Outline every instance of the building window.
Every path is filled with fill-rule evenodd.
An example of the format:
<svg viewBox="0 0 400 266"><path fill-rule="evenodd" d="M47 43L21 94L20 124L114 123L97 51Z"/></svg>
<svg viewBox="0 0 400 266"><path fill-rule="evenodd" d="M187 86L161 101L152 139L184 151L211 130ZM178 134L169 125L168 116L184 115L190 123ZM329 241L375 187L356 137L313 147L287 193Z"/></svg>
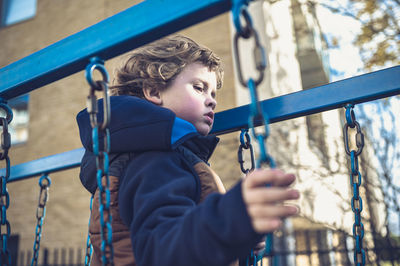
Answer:
<svg viewBox="0 0 400 266"><path fill-rule="evenodd" d="M24 143L28 140L28 127L29 117L28 108L29 94L25 94L8 101L8 106L12 109L13 113L13 118L8 127L11 137L11 143L12 145ZM2 117L6 116L5 112L1 109L0 114Z"/></svg>
<svg viewBox="0 0 400 266"><path fill-rule="evenodd" d="M1 22L0 20L1 26L9 26L29 19L34 17L36 13L37 0L0 0L1 6L0 15Z"/></svg>

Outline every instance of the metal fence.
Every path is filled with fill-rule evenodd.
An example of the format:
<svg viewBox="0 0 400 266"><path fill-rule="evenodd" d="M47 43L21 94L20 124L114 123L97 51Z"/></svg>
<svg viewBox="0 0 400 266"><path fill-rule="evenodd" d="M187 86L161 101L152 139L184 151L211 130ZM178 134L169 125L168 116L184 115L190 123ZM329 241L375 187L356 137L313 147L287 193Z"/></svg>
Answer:
<svg viewBox="0 0 400 266"><path fill-rule="evenodd" d="M282 266L299 265L304 266L321 265L328 266L343 266L354 265L353 260L354 248L352 236L345 232L341 231L333 231L330 229L324 229L320 230L297 230L288 235L281 232L276 235L274 256L278 257L279 265ZM400 237L384 238L379 235L373 237L377 241L372 248L365 248L367 255L367 265L395 266L400 264ZM85 251L82 247L70 248L61 249L53 248L43 248L40 253L38 265L47 266L55 266L62 265L79 266L84 265L85 255ZM14 265L31 265L32 257L32 250L13 252L13 260L17 263ZM268 258L264 258L264 265L268 265ZM293 239L295 243L289 244L289 239Z"/></svg>

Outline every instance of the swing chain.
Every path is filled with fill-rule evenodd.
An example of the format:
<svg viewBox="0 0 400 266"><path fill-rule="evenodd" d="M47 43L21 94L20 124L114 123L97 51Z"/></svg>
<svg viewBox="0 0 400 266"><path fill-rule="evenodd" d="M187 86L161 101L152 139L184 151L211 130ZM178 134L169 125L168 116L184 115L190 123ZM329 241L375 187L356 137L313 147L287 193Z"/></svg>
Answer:
<svg viewBox="0 0 400 266"><path fill-rule="evenodd" d="M261 164L266 164L273 168L275 167L275 162L268 154L266 147L264 143L269 135L269 126L268 128L269 120L267 114L263 111L258 99L257 90L257 86L264 80L264 71L266 67L266 59L265 52L260 42L258 34L254 27L249 13L246 6L247 2L241 4L241 6L233 8L233 14L236 31L233 44L234 48L234 53L238 76L239 81L244 87L248 87L251 99L250 110L250 114L248 124L251 129L253 135L259 143L260 153L260 157L257 161L256 168L260 168ZM247 82L244 81L240 60L238 45L239 39L240 37L247 39L254 36L255 46L253 53L254 53L255 64L258 71L258 77L255 81L253 78L249 78ZM256 133L254 126L258 124L264 125L264 132L260 133ZM246 23L244 27L240 24L240 18L242 15Z"/></svg>
<svg viewBox="0 0 400 266"><path fill-rule="evenodd" d="M233 18L236 31L233 44L234 54L239 81L243 86L248 88L250 92L250 97L251 101L250 106L250 113L248 121L248 127L251 129L253 137L257 140L259 148L259 157L256 163L256 168L260 168L264 164L268 165L272 168L275 168L275 162L272 157L268 154L265 143L269 135L269 120L267 114L263 110L258 98L257 91L257 86L264 80L264 71L266 67L266 59L265 52L260 42L258 32L254 29L250 14L247 9L248 1L237 1L232 8ZM239 37L246 39L254 37L255 46L253 51L253 55L255 63L255 67L258 72L258 75L257 79L249 78L245 83L242 73L239 50ZM256 265L257 261L262 261L263 256L268 255L272 260L273 252L273 234L269 233L266 237L266 246L264 251L257 255L252 251L246 261L246 265ZM262 125L264 126L260 133L256 133L255 126ZM245 23L244 27L241 25L240 20L243 16Z"/></svg>
<svg viewBox="0 0 400 266"><path fill-rule="evenodd" d="M96 57L89 60L91 61L86 68L86 78L90 86L90 92L87 103L87 111L88 111L92 128L93 148L93 152L96 157L97 176L97 183L99 190L99 204L100 220L102 244L101 243L102 265L113 265L112 227L111 222L112 219L110 209L110 184L108 168L109 168L109 163L108 154L110 150L110 135L108 126L110 122L111 113L110 112L110 101L108 93L108 73L104 66L104 62L100 59ZM102 122L99 123L97 117L98 112L97 99L95 95L95 91L103 91L103 113ZM102 74L103 80L94 82L92 77L93 73L96 69ZM102 134L104 138L101 144L99 140Z"/></svg>
<svg viewBox="0 0 400 266"><path fill-rule="evenodd" d="M269 154L266 147L265 143L269 135L269 122L268 115L262 110L261 105L258 99L257 93L257 89L253 80L251 78L248 82L248 87L250 91L251 97L250 109L250 114L248 122L249 126L251 129L253 137L258 141L259 149L259 157L256 164L256 168L260 168L262 164L268 165L272 168L275 168L275 162L273 158ZM255 129L255 125L260 122L264 125L264 130L258 134Z"/></svg>
<svg viewBox="0 0 400 266"><path fill-rule="evenodd" d="M343 131L346 154L350 156L351 164L350 184L352 185L353 195L351 199L351 206L354 213L355 219L353 226L353 236L356 243L356 247L354 251L354 261L357 266L365 265L365 252L362 246L362 242L364 235L364 226L361 220L361 213L363 208L361 195L360 197L359 193L359 189L361 185L362 179L361 174L359 170L358 157L361 153L364 146L364 136L362 132L359 123L356 121L353 109L354 105L350 104L346 106L346 123L344 124ZM358 150L350 150L349 143L348 131L349 127L352 128L356 128L355 142Z"/></svg>
<svg viewBox="0 0 400 266"><path fill-rule="evenodd" d="M10 176L10 160L8 155L9 149L11 146L11 138L10 134L8 130L8 125L11 121L13 117L13 113L11 108L4 102L0 102L0 109L4 110L6 114L6 117L0 117L0 126L2 127L1 142L1 147L0 160L5 160L6 166L5 168L6 172L5 176L0 177L1 188L0 193L0 205L1 209L0 228L0 232L2 247L1 252L0 265L11 265L11 256L10 252L8 248L8 240L10 236L11 232L11 227L9 222L7 219L7 210L10 204L10 199L7 187L7 183Z"/></svg>
<svg viewBox="0 0 400 266"><path fill-rule="evenodd" d="M238 151L238 162L239 162L242 173L246 174L246 175L255 168L255 164L253 148L251 141L250 135L248 133L248 128L244 129L241 129L240 140L240 145ZM251 168L245 168L244 165L245 162L243 158L243 152L244 148L245 150L249 149L249 151L251 158Z"/></svg>
<svg viewBox="0 0 400 266"><path fill-rule="evenodd" d="M89 266L90 264L90 262L93 248L92 250L92 247L91 242L89 228L88 230L88 234L86 244L85 264L85 266ZM92 211L93 200L94 196L92 194L90 201L90 214ZM89 221L88 223L90 227L90 222L91 220L89 215Z"/></svg>
<svg viewBox="0 0 400 266"><path fill-rule="evenodd" d="M37 220L37 224L35 232L35 240L33 250L33 255L31 263L32 266L37 264L37 262L39 254L40 244L42 232L42 228L46 211L46 204L48 200L48 190L51 184L51 180L47 174L43 174L39 180L40 191L39 196L38 205L36 214Z"/></svg>

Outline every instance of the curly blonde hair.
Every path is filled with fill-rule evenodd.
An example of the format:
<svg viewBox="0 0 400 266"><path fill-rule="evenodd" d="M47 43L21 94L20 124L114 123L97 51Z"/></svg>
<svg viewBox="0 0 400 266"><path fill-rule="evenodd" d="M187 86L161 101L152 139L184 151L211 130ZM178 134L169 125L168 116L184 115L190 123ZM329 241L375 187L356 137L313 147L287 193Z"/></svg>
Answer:
<svg viewBox="0 0 400 266"><path fill-rule="evenodd" d="M217 89L222 88L223 76L223 69L221 59L209 49L196 43L190 38L180 35L167 37L151 43L135 50L129 55L127 60L120 68L115 71L114 83L110 88L111 95L130 95L144 98L143 88L155 88L161 91L166 89L185 67L192 63L199 62L215 73L217 78Z"/></svg>

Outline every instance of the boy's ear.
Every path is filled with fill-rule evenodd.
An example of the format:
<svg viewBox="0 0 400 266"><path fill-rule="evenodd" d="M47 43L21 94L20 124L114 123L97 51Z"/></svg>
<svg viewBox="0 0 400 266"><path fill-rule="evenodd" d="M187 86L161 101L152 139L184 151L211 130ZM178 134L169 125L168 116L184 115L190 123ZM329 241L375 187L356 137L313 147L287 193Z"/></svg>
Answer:
<svg viewBox="0 0 400 266"><path fill-rule="evenodd" d="M143 89L143 91L145 99L157 105L161 105L162 103L161 95L159 90L148 86L145 86Z"/></svg>

